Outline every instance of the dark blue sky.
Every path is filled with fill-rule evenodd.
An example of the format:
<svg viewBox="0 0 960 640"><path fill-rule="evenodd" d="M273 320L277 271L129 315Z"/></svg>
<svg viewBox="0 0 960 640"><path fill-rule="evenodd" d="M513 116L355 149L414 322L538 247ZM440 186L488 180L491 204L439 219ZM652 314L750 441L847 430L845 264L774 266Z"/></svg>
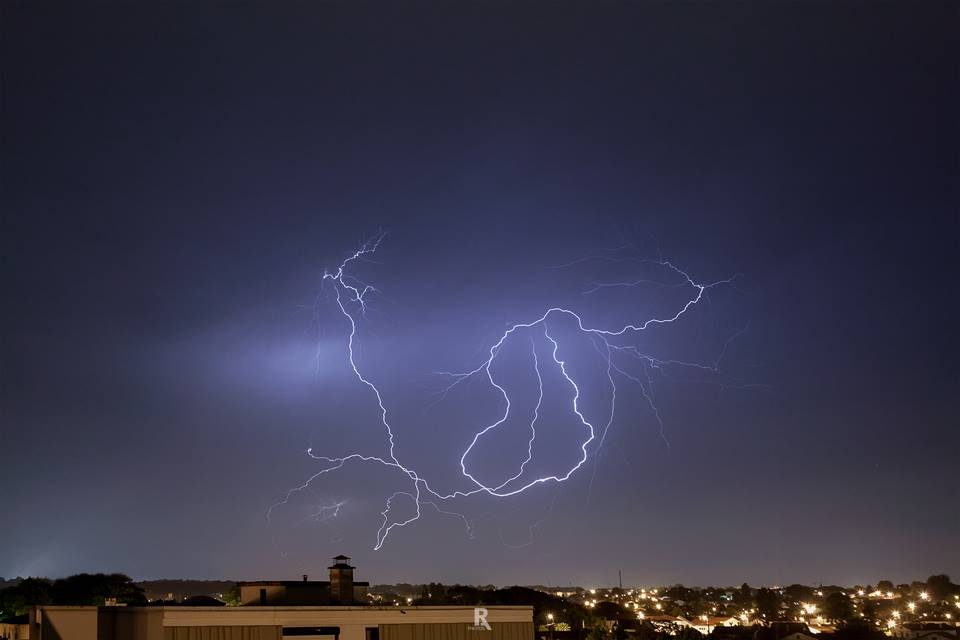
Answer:
<svg viewBox="0 0 960 640"><path fill-rule="evenodd" d="M958 309L958 9L950 2L639 3L357 2L5 4L0 9L3 305L0 380L1 575L62 575L83 570L124 571L136 577L280 578L322 572L332 554L352 554L364 580L612 584L621 568L626 583L867 582L960 572ZM643 336L643 347L660 357L712 362L733 333L718 376L664 375L653 382L669 448L635 385L619 385L618 413L602 451L560 487L552 482L510 499L477 498L453 505L476 525L471 540L459 519L430 509L373 553L384 498L408 486L383 468L357 465L323 477L267 525L266 509L320 468L304 451L334 456L357 450L384 455L384 438L371 392L350 375L345 348L349 327L323 292L322 275L381 228L389 232L375 259L357 272L380 289L361 331L362 366L382 391L394 423L399 457L446 490L464 488L456 463L471 434L502 410L482 384L428 409L443 381L431 372L474 368L510 323L532 320L559 303L604 326L674 309L671 289L643 288L585 296L591 281L643 277L635 263L585 262L564 270L546 268L631 242L634 255L668 258L705 283L742 273L736 288L718 288L677 325ZM555 437L537 463L568 467L580 435L558 404L544 421ZM524 444L519 423L475 460L493 476ZM584 354L578 370L588 411L602 411L604 379ZM531 366L519 352L502 363L528 402ZM311 507L345 502L334 520L300 523ZM556 379L556 402L570 401ZM737 390L719 382L764 385Z"/></svg>

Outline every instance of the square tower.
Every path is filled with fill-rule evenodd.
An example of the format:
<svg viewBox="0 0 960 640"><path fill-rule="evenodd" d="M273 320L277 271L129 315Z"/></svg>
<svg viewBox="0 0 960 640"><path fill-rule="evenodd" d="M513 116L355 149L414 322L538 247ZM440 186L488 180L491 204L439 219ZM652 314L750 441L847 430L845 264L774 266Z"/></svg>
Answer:
<svg viewBox="0 0 960 640"><path fill-rule="evenodd" d="M329 567L330 583L330 604L350 605L354 603L354 588L353 573L354 567L349 564L350 558L343 555L339 555L333 558L334 564Z"/></svg>

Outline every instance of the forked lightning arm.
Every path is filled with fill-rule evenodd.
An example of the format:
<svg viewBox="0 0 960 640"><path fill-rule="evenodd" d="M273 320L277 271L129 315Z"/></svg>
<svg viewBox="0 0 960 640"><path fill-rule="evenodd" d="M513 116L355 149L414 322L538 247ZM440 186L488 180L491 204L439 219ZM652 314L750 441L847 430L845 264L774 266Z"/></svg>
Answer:
<svg viewBox="0 0 960 640"><path fill-rule="evenodd" d="M476 433L459 458L462 476L471 483L471 489L442 492L435 489L413 469L403 464L395 454L395 439L383 398L377 386L364 375L356 361L354 352L358 323L365 318L368 296L378 290L347 273L352 263L369 257L377 251L385 236L381 235L364 244L333 271L324 272L323 281L333 286L335 303L348 324L347 349L349 363L357 379L369 388L376 400L389 445L387 457L355 453L339 457L320 456L307 449L308 456L327 464L301 485L289 490L282 501L272 506L268 512L268 519L276 507L287 503L293 494L307 489L316 478L355 462L370 462L394 469L407 476L411 484L409 490L396 491L387 499L374 549L379 551L394 527L402 527L419 519L423 505L430 505L439 512L460 517L472 536L472 523L463 515L441 509L436 503L483 493L499 498L515 496L537 485L549 482L563 483L588 461L590 444L598 440L594 453L598 452L614 419L617 388L615 374L638 385L663 434L663 423L652 392L650 370L673 366L718 371L719 363L705 364L659 359L641 352L636 346L615 344L611 341L655 326L674 323L701 301L709 288L732 282L737 276L707 284L700 283L670 262L663 260L643 260L638 262L655 265L681 277L679 285L647 280L624 282L596 283L586 294L613 287L631 288L646 283L688 288L690 293L673 313L612 329L588 327L576 312L562 307L551 307L533 321L511 325L490 348L486 360L473 370L460 373L438 372L453 380L443 391L443 397L459 384L480 375L503 397L505 408L499 418ZM532 360L538 383L538 397L529 426L530 436L527 442L527 455L515 473L497 484L486 484L470 473L468 461L475 447L484 436L506 422L510 416L512 404L509 394L495 379L491 367L510 338L526 331L531 342ZM528 478L524 476L533 454L537 423L544 393L540 359L537 354L537 340L541 338L548 343L552 364L570 387L572 398L571 407L584 431L579 460L562 474ZM550 332L549 320L564 316L573 320L579 332L592 339L606 366L606 376L611 387L610 405L600 434L580 410L581 390L568 371L566 361L560 356L561 342ZM415 504L415 513L404 521L390 521L391 504L401 495ZM613 360L616 354L640 361L646 381L629 373ZM330 507L323 507L318 514L325 519L339 515L342 502Z"/></svg>

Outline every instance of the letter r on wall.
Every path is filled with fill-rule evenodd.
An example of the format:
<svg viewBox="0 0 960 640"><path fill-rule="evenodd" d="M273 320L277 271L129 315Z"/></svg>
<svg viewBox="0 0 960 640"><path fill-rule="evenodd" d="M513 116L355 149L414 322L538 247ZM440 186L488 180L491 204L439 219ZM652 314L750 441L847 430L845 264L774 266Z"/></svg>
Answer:
<svg viewBox="0 0 960 640"><path fill-rule="evenodd" d="M478 627L482 627L487 630L491 630L490 625L487 620L488 613L488 609L479 607L474 608L474 626Z"/></svg>

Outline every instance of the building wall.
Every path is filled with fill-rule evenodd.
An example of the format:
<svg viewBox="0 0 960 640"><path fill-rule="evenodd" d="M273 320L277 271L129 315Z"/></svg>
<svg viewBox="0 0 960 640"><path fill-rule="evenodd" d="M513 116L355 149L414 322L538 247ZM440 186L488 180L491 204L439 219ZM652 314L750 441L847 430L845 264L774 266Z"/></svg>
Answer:
<svg viewBox="0 0 960 640"><path fill-rule="evenodd" d="M97 632L98 624L98 607L58 607L44 606L33 608L31 612L29 636L31 640L98 640Z"/></svg>
<svg viewBox="0 0 960 640"><path fill-rule="evenodd" d="M221 626L199 627L168 627L164 629L163 640L282 640L281 627L265 626Z"/></svg>
<svg viewBox="0 0 960 640"><path fill-rule="evenodd" d="M418 623L410 624L385 624L379 626L379 640L532 640L534 636L534 627L532 622L491 622L491 631L473 629L472 624L457 623L423 624Z"/></svg>
<svg viewBox="0 0 960 640"><path fill-rule="evenodd" d="M29 624L0 623L0 639L9 640L29 640Z"/></svg>
<svg viewBox="0 0 960 640"><path fill-rule="evenodd" d="M98 613L98 640L126 640L135 638L139 640L164 640L163 623L163 610L158 608L148 608L106 607L100 609Z"/></svg>
<svg viewBox="0 0 960 640"><path fill-rule="evenodd" d="M274 602L282 598L286 590L284 586L280 585L240 585L240 600L243 605L260 605L260 590L265 588L268 602Z"/></svg>
<svg viewBox="0 0 960 640"><path fill-rule="evenodd" d="M368 628L378 628L383 625L451 625L465 629L474 624L474 607L468 607L210 607L164 607L164 627L193 626L227 626L338 627L340 640L366 640ZM533 636L532 606L488 607L487 619L494 632L474 632L464 635L464 640L501 640L497 633L497 628L506 623L529 623L528 633L521 640L531 640ZM514 640L511 636L502 640Z"/></svg>
<svg viewBox="0 0 960 640"><path fill-rule="evenodd" d="M288 584L240 584L240 601L243 606L253 606L260 605L260 590L265 588L267 604L271 606L321 606L329 604L330 594L328 583L304 583L292 582Z"/></svg>
<svg viewBox="0 0 960 640"><path fill-rule="evenodd" d="M353 580L353 568L346 565L334 565L330 570L330 601L339 604L349 604L353 602L354 589Z"/></svg>

